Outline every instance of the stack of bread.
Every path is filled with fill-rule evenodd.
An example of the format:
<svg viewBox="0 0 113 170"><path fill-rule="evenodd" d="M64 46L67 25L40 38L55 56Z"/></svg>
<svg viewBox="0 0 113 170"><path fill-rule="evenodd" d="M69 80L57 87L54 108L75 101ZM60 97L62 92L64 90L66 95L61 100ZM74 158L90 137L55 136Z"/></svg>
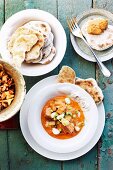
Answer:
<svg viewBox="0 0 113 170"><path fill-rule="evenodd" d="M53 41L54 37L52 31L51 33L51 28L49 24L45 22L41 21L30 21L17 29L10 38L9 42L8 43L8 49L12 55L13 57L13 63L18 67L20 67L22 63L23 62L25 61L27 63L33 63L48 64L54 57L56 53L56 50L53 44Z"/></svg>

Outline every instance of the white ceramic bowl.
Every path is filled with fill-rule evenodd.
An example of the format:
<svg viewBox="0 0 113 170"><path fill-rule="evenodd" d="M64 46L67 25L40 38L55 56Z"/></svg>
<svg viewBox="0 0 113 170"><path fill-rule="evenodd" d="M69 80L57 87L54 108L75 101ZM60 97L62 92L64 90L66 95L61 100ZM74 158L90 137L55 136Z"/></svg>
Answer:
<svg viewBox="0 0 113 170"><path fill-rule="evenodd" d="M52 31L54 35L54 44L56 48L57 51L55 56L53 60L48 64L44 65L34 64L26 64L24 63L20 69L20 71L23 75L32 76L37 76L45 74L51 71L57 67L59 65L63 58L65 53L67 43L66 36L65 32L62 26L55 16L49 13L41 10L35 9L28 9L19 12L13 15L6 21L1 30L0 35L0 51L3 59L10 63L12 63L12 57L7 48L7 43L10 37L15 30L19 27L28 22L32 20L38 20L45 21L49 23L52 29Z"/></svg>
<svg viewBox="0 0 113 170"><path fill-rule="evenodd" d="M78 86L72 84L66 83L61 84L57 83L59 84L54 84L43 88L43 89L38 92L36 92L36 94L33 98L29 108L28 117L28 126L31 134L37 143L47 150L59 153L67 153L75 151L81 148L87 144L89 142L90 142L94 135L97 127L98 119L98 113L96 105L94 101L90 95L84 90ZM85 119L85 125L82 129L80 133L76 136L72 138L63 140L53 138L45 131L41 123L41 112L44 105L46 101L55 96L63 94L61 93L69 94L72 92L77 92L77 93L82 100L84 102L85 102L88 108L88 109L84 111Z"/></svg>
<svg viewBox="0 0 113 170"><path fill-rule="evenodd" d="M12 66L6 62L0 59L0 64L2 64L4 69L5 69L8 74L13 78L15 85L15 96L13 101L10 106L0 112L0 122L2 122L9 119L16 114L19 110L22 104L26 93L25 82L23 77L19 71Z"/></svg>

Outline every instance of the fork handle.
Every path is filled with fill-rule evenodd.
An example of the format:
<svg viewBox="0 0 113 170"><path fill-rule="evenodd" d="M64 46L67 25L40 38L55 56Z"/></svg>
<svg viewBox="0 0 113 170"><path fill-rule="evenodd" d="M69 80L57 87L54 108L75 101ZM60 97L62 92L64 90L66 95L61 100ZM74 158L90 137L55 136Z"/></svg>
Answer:
<svg viewBox="0 0 113 170"><path fill-rule="evenodd" d="M105 77L110 77L111 73L110 72L107 68L100 60L96 55L94 51L87 41L83 36L82 38L83 40L87 45L95 58L99 67L101 71Z"/></svg>

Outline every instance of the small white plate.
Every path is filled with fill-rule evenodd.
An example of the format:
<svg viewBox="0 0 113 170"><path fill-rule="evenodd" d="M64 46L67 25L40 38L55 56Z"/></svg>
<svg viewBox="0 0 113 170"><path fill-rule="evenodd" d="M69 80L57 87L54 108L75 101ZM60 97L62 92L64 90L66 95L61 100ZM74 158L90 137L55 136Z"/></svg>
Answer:
<svg viewBox="0 0 113 170"><path fill-rule="evenodd" d="M101 9L92 9L86 12L82 13L83 14L77 17L77 21L80 27L88 20L92 18L101 17L107 18L109 20L109 24L113 25L113 14L111 12ZM85 43L84 43L82 39L76 37L71 34L70 33L71 42L73 46L75 51L82 57L87 60L92 62L96 62L96 61L92 54ZM112 58L113 58L113 46L111 47L106 50L100 51L94 50L98 57L101 61L106 61Z"/></svg>
<svg viewBox="0 0 113 170"><path fill-rule="evenodd" d="M91 141L94 135L97 128L98 120L98 112L97 107L94 101L90 95L84 90L80 87L76 85L68 83L56 83L58 84L53 84L40 89L38 92L37 90L35 95L33 95L32 100L30 103L28 115L28 126L32 136L38 144L47 149L50 151L56 152L59 153L69 153L77 150L81 148ZM56 96L58 96L64 94L64 93L68 95L76 92L80 99L83 104L84 101L84 105L79 103L81 106L82 107L87 107L86 109L82 108L84 111L85 121L85 125L77 136L74 137L69 139L62 140L51 137L45 130L42 125L41 120L41 114L43 107L48 100Z"/></svg>
<svg viewBox="0 0 113 170"><path fill-rule="evenodd" d="M57 76L52 76L47 78L46 78L34 85L27 94L25 98L25 100L21 108L20 113L20 125L22 133L24 137L27 142L31 147L33 149L38 153L41 155L50 159L57 160L61 160L61 161L65 160L69 160L77 158L85 154L94 147L94 146L98 141L103 131L105 122L105 112L103 103L101 103L98 107L99 116L97 129L93 138L87 145L79 150L75 151L76 152L66 153L57 153L49 151L46 149L42 147L38 144L37 143L33 138L30 133L28 126L28 122L27 122L29 106L30 103L33 95L35 95L35 92L48 85L55 84L57 83Z"/></svg>
<svg viewBox="0 0 113 170"><path fill-rule="evenodd" d="M36 76L43 75L51 71L57 67L59 65L63 58L65 53L67 43L66 36L65 32L61 24L57 19L56 17L49 13L41 10L35 9L28 9L19 12L10 17L5 23L2 27L0 33L0 51L2 58L11 64L12 62L12 56L10 53L7 48L7 43L10 37L15 30L19 27L28 22L32 20L36 20L45 21L49 23L51 27L52 31L54 35L54 43L56 50L56 54L53 60L48 64L43 65L39 64L29 64L23 63L21 67L20 69L19 67L20 72L24 75L31 76Z"/></svg>

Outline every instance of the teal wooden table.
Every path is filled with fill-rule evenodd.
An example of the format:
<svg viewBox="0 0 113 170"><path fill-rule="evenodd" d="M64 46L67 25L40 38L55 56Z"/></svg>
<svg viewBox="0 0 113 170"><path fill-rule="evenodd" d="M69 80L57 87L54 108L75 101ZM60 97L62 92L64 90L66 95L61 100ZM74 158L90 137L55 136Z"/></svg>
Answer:
<svg viewBox="0 0 113 170"><path fill-rule="evenodd" d="M69 16L81 14L84 11L86 11L91 8L102 8L113 12L113 0L0 0L0 26L2 26L6 19L15 13L21 10L29 8L36 8L44 10L49 12L56 16L62 24L66 32L67 36L67 48L66 53L62 62L55 70L45 76L29 78L31 77L25 77L26 82L28 91L35 83L44 78L53 74L57 74L62 65L68 65L72 67L76 72L79 77L87 78L91 77L95 78L98 82L103 91L105 97L104 101L106 113L106 122L104 131L102 136L100 140L96 146L89 152L85 155L77 159L70 161L63 162L57 161L53 161L45 158L34 152L26 142L23 137L20 129L16 130L6 130L0 131L0 170L88 170L86 169L93 170L97 169L102 170L113 170L113 60L105 62L106 66L111 70L112 76L108 79L104 77L100 72L97 65L93 63L89 63L76 54L70 42L69 33L66 22L66 16Z"/></svg>

